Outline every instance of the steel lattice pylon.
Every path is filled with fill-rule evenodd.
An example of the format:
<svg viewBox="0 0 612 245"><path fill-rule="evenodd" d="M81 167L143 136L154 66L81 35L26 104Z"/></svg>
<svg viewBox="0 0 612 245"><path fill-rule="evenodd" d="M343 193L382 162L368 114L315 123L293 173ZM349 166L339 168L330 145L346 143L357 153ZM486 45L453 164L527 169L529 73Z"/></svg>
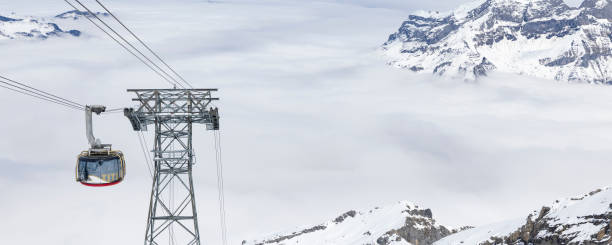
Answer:
<svg viewBox="0 0 612 245"><path fill-rule="evenodd" d="M153 151L155 168L151 193L144 245L169 243L184 244L200 244L200 240L193 184L192 169L194 162L194 155L192 143L192 123L205 124L208 130L219 130L219 124L218 110L210 106L211 102L219 99L211 97L211 93L217 89L129 89L128 92L133 92L137 96L132 100L140 103L138 107L125 109L124 114L130 121L134 130L139 131L146 131L148 125L155 125L155 138Z"/></svg>

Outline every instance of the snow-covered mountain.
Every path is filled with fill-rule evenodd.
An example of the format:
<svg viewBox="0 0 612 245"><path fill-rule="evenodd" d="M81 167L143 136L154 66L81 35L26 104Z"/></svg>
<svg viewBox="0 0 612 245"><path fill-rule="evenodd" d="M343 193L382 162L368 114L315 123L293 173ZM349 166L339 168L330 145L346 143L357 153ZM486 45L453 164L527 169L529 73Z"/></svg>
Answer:
<svg viewBox="0 0 612 245"><path fill-rule="evenodd" d="M525 218L466 230L444 238L434 244L437 245L456 245L527 244L537 245L542 244L612 244L612 188L605 188L596 190L586 195L555 202L551 205L543 207L538 211L534 211Z"/></svg>
<svg viewBox="0 0 612 245"><path fill-rule="evenodd" d="M76 20L85 17L93 17L93 15L88 12L83 11L71 10L73 11L68 11L55 16L55 18L65 19L69 19ZM99 12L95 12L95 16L96 15L100 17L106 17L110 16L109 14L104 12L105 13Z"/></svg>
<svg viewBox="0 0 612 245"><path fill-rule="evenodd" d="M566 81L579 81L612 84L612 0L586 0L577 8L570 7L561 0L477 0L449 13L421 12L409 16L396 33L392 34L382 48L389 64L417 72L426 72L471 80L495 70Z"/></svg>
<svg viewBox="0 0 612 245"><path fill-rule="evenodd" d="M391 206L361 212L349 211L328 222L304 228L297 231L282 233L258 240L243 241L242 245L258 245L275 244L280 245L301 244L332 245L458 245L558 245L565 244L569 245L612 244L612 188L605 188L596 190L582 196L555 201L551 204L518 219L490 224L475 228L467 226L458 230L435 224L431 210L421 208L414 204L404 201Z"/></svg>
<svg viewBox="0 0 612 245"><path fill-rule="evenodd" d="M328 222L304 228L297 231L274 235L260 240L243 241L243 245L287 244L338 245L364 245L368 244L389 245L427 245L458 231L441 225L437 225L430 209L424 209L412 203L404 201L391 206L364 211L349 211Z"/></svg>
<svg viewBox="0 0 612 245"><path fill-rule="evenodd" d="M85 16L91 16L90 13L77 11L68 11L51 18L37 17L32 16L20 17L13 15L9 17L3 16L0 15L0 40L5 39L46 39L55 36L73 36L77 37L81 35L81 31L77 30L64 30L59 26L57 21L73 20L77 20ZM98 13L96 15L104 17L109 15L106 13Z"/></svg>
<svg viewBox="0 0 612 245"><path fill-rule="evenodd" d="M63 31L57 24L33 17L17 18L12 18L0 16L0 39L46 39L52 36L59 36L66 35L79 36L81 33L77 30Z"/></svg>

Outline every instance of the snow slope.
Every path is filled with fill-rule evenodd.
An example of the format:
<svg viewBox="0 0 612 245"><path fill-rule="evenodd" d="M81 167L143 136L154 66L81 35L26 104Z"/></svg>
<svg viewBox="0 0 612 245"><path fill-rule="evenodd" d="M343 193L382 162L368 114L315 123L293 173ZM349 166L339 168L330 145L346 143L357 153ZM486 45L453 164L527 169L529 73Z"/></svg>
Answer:
<svg viewBox="0 0 612 245"><path fill-rule="evenodd" d="M397 245L428 244L457 231L436 224L430 209L422 209L410 202L403 201L391 206L358 212L354 211L347 212L330 221L317 225L305 228L298 231L275 235L260 240L242 241L246 245L281 244L314 244L323 245L328 244L341 245L374 244Z"/></svg>
<svg viewBox="0 0 612 245"><path fill-rule="evenodd" d="M545 206L539 211L535 211L525 219L514 220L471 229L446 237L435 243L437 245L482 244L612 244L612 188L599 189L581 197L569 198L562 201L556 201L550 206Z"/></svg>
<svg viewBox="0 0 612 245"><path fill-rule="evenodd" d="M409 69L416 72L430 72L435 74L463 78L472 80L493 70L523 74L552 79L570 81L581 81L599 83L612 83L612 0L585 0L579 8L568 7L562 0L479 0L465 5L450 13L420 12L409 16L396 33L392 34L382 48L389 64L397 67Z"/></svg>

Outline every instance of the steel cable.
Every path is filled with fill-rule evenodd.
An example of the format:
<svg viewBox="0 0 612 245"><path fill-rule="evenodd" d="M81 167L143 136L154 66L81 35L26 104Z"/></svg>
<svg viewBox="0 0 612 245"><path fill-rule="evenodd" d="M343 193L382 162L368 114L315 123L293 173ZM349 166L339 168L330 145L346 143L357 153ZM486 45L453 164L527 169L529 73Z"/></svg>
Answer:
<svg viewBox="0 0 612 245"><path fill-rule="evenodd" d="M152 66L141 57L137 55L137 54L103 28L103 27L96 23L92 18L87 15L84 16L99 29L112 39L118 44L131 54L148 67L158 75L172 86L175 87L178 83L171 81L172 77L165 72L154 63L152 64L162 71L161 73ZM94 16L95 18L99 20L104 24L120 38L123 40L130 46L136 50L136 52L140 53L143 57L151 62L150 59L143 54L124 38L113 29L104 22L95 14L86 7L79 1L75 0L76 1L87 10L89 14ZM76 10L82 12L78 8L67 0L64 0L66 3ZM170 77L170 79L161 74L163 73Z"/></svg>
<svg viewBox="0 0 612 245"><path fill-rule="evenodd" d="M2 87L9 90L23 94L29 96L67 107L78 110L84 110L85 107L75 102L72 102L76 104L65 102L70 100L64 99L60 100L55 98L62 98L40 90L31 87L17 82L13 80L2 77L4 79L8 80L9 82L4 81L0 80L0 82L7 85L0 85ZM19 86L12 83L20 84L23 88ZM29 90L28 88L33 88Z"/></svg>
<svg viewBox="0 0 612 245"><path fill-rule="evenodd" d="M20 90L15 89L2 85L0 85L0 87L16 92L29 96L37 98L43 100L60 105L65 106L69 108L79 110L83 110L83 109L75 107L65 104L59 103L59 102L46 99L46 98L31 94L29 94Z"/></svg>
<svg viewBox="0 0 612 245"><path fill-rule="evenodd" d="M152 171L148 153L148 149L144 148L146 147L144 143L143 145L143 140L144 136L143 136L141 131L137 131L138 137L139 142L145 158L145 160L151 179L153 179L153 171Z"/></svg>
<svg viewBox="0 0 612 245"><path fill-rule="evenodd" d="M223 164L221 154L221 145L220 134L218 130L214 130L214 138L215 152L217 171L218 198L219 204L220 217L221 233L222 244L227 245L227 232L226 215L224 195L224 185L223 168Z"/></svg>
<svg viewBox="0 0 612 245"><path fill-rule="evenodd" d="M0 76L0 78L30 89L31 89L44 94L48 96L52 97L58 100L64 101L66 103L74 105L78 107L86 108L85 107L84 105L83 105L67 99L51 94L46 92L27 85L5 77L4 76Z"/></svg>
<svg viewBox="0 0 612 245"><path fill-rule="evenodd" d="M95 1L107 12L122 26L135 38L149 51L160 61L171 71L187 85L192 88L194 87L188 82L170 66L155 52L146 44L130 29L121 21L103 4L100 1L96 0Z"/></svg>
<svg viewBox="0 0 612 245"><path fill-rule="evenodd" d="M176 85L180 85L179 86L184 88L185 87L176 80L176 79L171 76L154 62L147 56L144 54L137 48L133 45L120 34L116 31L109 25L97 15L86 6L79 0L74 0L86 10L94 17L103 24L122 40L126 43L137 52L141 55L154 66L176 83Z"/></svg>

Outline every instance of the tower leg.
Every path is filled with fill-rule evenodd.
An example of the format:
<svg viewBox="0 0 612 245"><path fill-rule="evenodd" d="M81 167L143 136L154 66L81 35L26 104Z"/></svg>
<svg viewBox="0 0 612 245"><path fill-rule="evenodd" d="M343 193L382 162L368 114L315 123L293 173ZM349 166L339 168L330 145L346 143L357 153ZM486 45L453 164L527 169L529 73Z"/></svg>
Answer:
<svg viewBox="0 0 612 245"><path fill-rule="evenodd" d="M200 245L200 241L194 193L192 170L193 161L192 138L192 127L191 122L180 122L172 120L164 121L158 120L155 124L155 143L154 150L155 171L151 196L148 221L145 241L145 245L176 244Z"/></svg>

